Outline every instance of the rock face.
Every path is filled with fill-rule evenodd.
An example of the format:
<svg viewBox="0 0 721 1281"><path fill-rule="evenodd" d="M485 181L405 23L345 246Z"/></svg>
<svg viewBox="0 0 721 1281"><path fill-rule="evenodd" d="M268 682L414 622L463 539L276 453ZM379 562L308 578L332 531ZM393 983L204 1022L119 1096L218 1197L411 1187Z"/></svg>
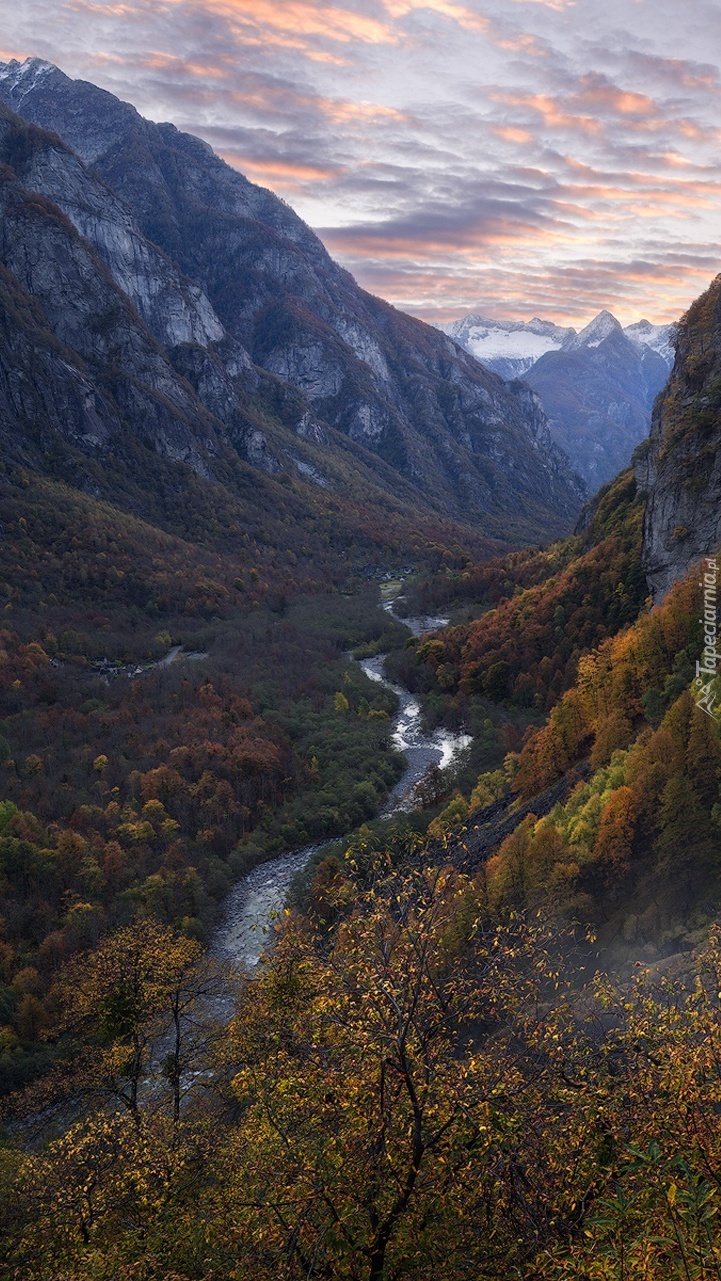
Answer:
<svg viewBox="0 0 721 1281"><path fill-rule="evenodd" d="M162 348L165 360L249 462L269 468L294 465L295 447L269 443L261 423L248 428L249 401L299 436L329 443L335 431L417 489L420 499L443 513L473 520L494 536L547 537L568 526L581 505L585 490L547 429L540 403L525 389L507 385L444 335L364 292L329 256L319 240L288 206L229 167L204 143L168 125L148 123L130 106L87 82L73 81L52 65L35 60L0 65L0 99L34 125L57 132L63 142L25 129L6 145L6 162L26 191L37 192L59 209L102 265L144 326Z"/></svg>
<svg viewBox="0 0 721 1281"><path fill-rule="evenodd" d="M721 275L693 305L680 323L672 378L654 410L650 439L640 451L635 468L639 485L648 494L644 525L643 567L655 600L661 599L676 580L705 555L714 555L721 546Z"/></svg>
<svg viewBox="0 0 721 1281"><path fill-rule="evenodd" d="M654 326L645 320L623 329L609 311L603 311L580 333L536 319L530 322L495 322L473 315L455 323L446 330L484 363L505 377L522 377L540 394L552 433L593 492L627 465L636 446L648 433L654 399L664 385L673 361L674 326Z"/></svg>
<svg viewBox="0 0 721 1281"><path fill-rule="evenodd" d="M0 425L10 456L33 447L45 449L59 438L67 438L90 453L106 454L122 441L126 424L132 421L134 434L170 458L187 463L197 472L208 474L209 459L220 451L219 425L199 402L191 387L179 376L156 339L90 245L54 203L24 186L18 175L27 167L28 157L49 151L51 161L64 154L56 142L26 128L4 108L0 109L0 247L3 340L0 346ZM71 167L80 162L69 156Z"/></svg>

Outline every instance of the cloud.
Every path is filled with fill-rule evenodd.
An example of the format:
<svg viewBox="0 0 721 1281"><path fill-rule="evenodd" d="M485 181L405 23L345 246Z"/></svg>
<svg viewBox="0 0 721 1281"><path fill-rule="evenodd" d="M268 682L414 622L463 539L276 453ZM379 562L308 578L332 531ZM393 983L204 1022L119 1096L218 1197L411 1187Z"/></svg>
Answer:
<svg viewBox="0 0 721 1281"><path fill-rule="evenodd" d="M320 3L316 0L204 0L204 8L227 19L231 26L258 32L273 33L274 38L281 41L296 40L302 42L311 36L345 44L355 42L378 44L394 40L392 28L385 22L357 8L340 5Z"/></svg>
<svg viewBox="0 0 721 1281"><path fill-rule="evenodd" d="M639 50L630 50L624 61L632 72L663 87L687 91L692 97L698 94L716 94L721 86L721 79L717 66L707 63L700 63L677 58L665 58Z"/></svg>
<svg viewBox="0 0 721 1281"><path fill-rule="evenodd" d="M633 0L430 0L108 0L34 0L33 6L8 6L4 19L5 56L39 54L118 93L154 119L168 119L206 138L229 162L291 202L363 284L424 316L457 314L470 307L506 316L532 309L552 318L582 320L604 305L661 320L683 309L717 269L717 211L721 198L721 77L709 53L721 32L721 14L705 0Z"/></svg>

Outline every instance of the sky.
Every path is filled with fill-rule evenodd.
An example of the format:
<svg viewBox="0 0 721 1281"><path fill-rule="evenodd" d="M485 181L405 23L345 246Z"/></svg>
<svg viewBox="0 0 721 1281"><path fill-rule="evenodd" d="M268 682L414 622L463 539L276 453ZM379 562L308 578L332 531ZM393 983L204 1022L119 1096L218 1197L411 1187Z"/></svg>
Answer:
<svg viewBox="0 0 721 1281"><path fill-rule="evenodd" d="M578 327L606 307L626 324L644 317L657 324L676 319L721 269L721 0L327 0L0 0L0 59L40 56L129 100L150 119L167 120L206 139L229 163L287 200L364 287L432 323L475 312L499 319L543 318Z"/></svg>

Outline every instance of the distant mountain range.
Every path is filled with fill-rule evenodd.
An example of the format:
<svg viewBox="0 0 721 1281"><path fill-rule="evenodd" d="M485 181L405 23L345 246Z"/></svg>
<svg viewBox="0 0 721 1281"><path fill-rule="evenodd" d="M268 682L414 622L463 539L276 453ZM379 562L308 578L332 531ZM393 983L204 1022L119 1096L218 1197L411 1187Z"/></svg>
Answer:
<svg viewBox="0 0 721 1281"><path fill-rule="evenodd" d="M527 321L496 321L477 314L470 314L457 321L438 327L463 346L487 367L506 379L522 378L544 354L554 351L597 347L603 339L620 326L610 312L604 310L580 332L570 327L564 328L538 318ZM645 319L625 328L622 332L639 348L647 347L659 354L670 370L673 363L676 325L653 325Z"/></svg>
<svg viewBox="0 0 721 1281"><path fill-rule="evenodd" d="M12 316L0 352L0 425L9 453L46 468L66 449L96 460L93 484L104 492L113 481L108 456L129 457L138 443L209 478L226 480L233 456L270 477L282 475L363 502L364 486L371 484L416 509L471 522L478 532L504 541L545 539L569 526L581 504L585 489L552 437L538 397L524 383L506 384L445 335L364 292L287 205L221 161L208 145L168 124L153 124L112 95L39 59L0 64L0 246L7 316Z"/></svg>
<svg viewBox="0 0 721 1281"><path fill-rule="evenodd" d="M627 465L636 445L648 435L654 400L665 384L674 359L675 325L657 326L643 320L623 329L611 312L603 311L580 332L535 318L530 321L495 321L473 314L442 328L487 367L505 378L522 378L540 395L554 436L593 492Z"/></svg>

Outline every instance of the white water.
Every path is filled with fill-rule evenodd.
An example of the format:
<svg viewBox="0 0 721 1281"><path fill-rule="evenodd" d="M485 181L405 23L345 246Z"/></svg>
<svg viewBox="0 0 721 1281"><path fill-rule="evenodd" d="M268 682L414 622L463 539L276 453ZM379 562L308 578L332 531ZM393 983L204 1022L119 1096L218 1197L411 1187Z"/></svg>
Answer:
<svg viewBox="0 0 721 1281"><path fill-rule="evenodd" d="M215 935L213 950L216 954L250 968L256 965L272 936L275 923L282 914L293 877L304 868L313 854L334 841L327 841L265 862L243 877L231 890L226 901L224 919ZM413 790L431 764L446 768L471 741L469 735L438 728L429 735L422 730L420 703L407 690L386 680L383 673L385 654L360 662L367 676L393 690L399 700L399 709L394 722L393 742L406 756L407 764L403 775L390 794L381 815L386 818L409 809ZM445 626L449 619L433 617L400 619L417 637ZM392 602L383 606L393 615Z"/></svg>

